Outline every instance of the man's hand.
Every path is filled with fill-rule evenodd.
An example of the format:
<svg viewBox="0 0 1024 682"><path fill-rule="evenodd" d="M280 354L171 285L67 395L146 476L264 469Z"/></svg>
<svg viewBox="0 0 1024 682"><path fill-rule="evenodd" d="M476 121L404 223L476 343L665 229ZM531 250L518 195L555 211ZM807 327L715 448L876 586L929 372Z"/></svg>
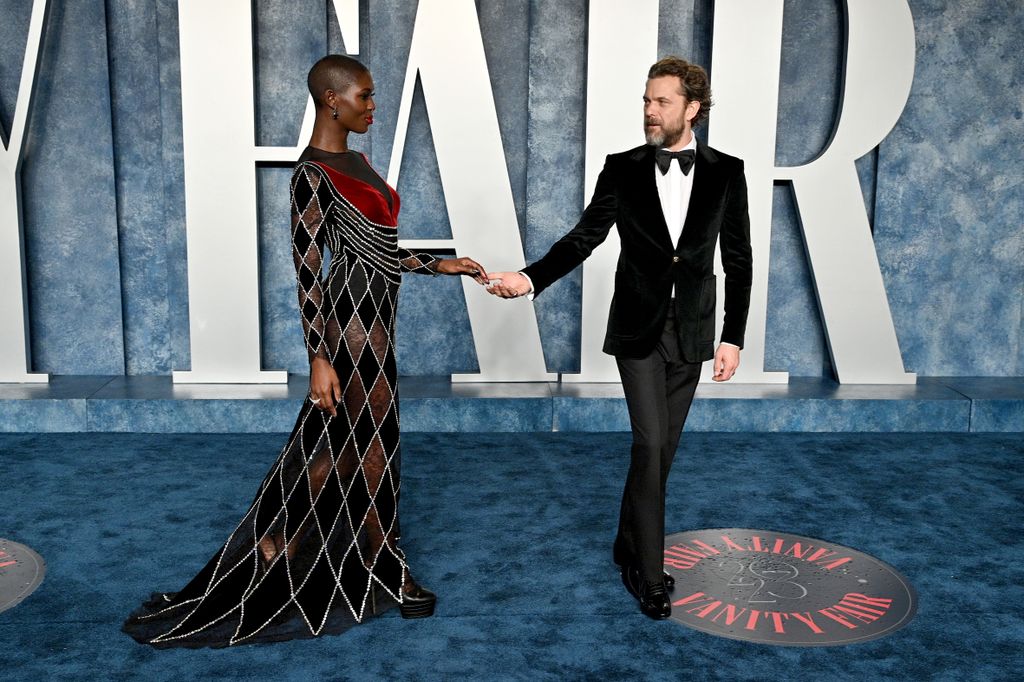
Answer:
<svg viewBox="0 0 1024 682"><path fill-rule="evenodd" d="M714 373L712 379L717 382L723 382L731 379L739 365L740 348L730 344L722 343L718 347L714 359Z"/></svg>
<svg viewBox="0 0 1024 682"><path fill-rule="evenodd" d="M473 277L475 281L483 285L488 284L489 278L487 273L483 267L471 258L463 257L461 258L443 259L439 260L437 272L440 274L451 275L468 275Z"/></svg>
<svg viewBox="0 0 1024 682"><path fill-rule="evenodd" d="M487 288L488 292L503 298L515 298L530 293L532 287L528 279L521 272L502 272L491 274L491 282Z"/></svg>

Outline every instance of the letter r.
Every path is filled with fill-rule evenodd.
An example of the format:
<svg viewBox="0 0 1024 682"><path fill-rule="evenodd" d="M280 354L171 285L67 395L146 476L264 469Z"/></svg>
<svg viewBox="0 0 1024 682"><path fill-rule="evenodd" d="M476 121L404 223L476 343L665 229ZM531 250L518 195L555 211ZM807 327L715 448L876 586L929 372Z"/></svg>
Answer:
<svg viewBox="0 0 1024 682"><path fill-rule="evenodd" d="M845 0L847 39L841 111L828 146L816 159L800 167L778 168L774 165L781 52L783 0L720 0L715 7L712 70L716 105L710 129L711 144L745 159L750 198L751 234L755 255L755 275L748 338L763 339L767 299L768 249L770 242L772 181L791 180L813 279L837 379L842 383L914 384L916 375L905 372L854 162L879 144L895 125L909 95L914 69L914 25L906 0Z"/></svg>

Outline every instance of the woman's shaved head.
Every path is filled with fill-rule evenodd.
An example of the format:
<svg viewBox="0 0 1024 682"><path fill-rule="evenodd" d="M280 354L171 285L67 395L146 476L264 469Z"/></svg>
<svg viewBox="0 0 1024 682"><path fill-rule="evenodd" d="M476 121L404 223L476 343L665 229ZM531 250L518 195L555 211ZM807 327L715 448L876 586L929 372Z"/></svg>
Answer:
<svg viewBox="0 0 1024 682"><path fill-rule="evenodd" d="M323 98L325 91L332 90L339 94L343 93L359 76L370 71L361 62L349 56L333 54L323 57L314 64L308 73L307 82L310 93L318 107L326 106Z"/></svg>

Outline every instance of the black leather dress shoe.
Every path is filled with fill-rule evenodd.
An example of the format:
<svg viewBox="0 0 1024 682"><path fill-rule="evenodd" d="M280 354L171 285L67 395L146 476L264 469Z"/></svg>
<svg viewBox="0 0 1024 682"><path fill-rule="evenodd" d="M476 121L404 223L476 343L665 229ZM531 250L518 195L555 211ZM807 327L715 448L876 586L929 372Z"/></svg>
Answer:
<svg viewBox="0 0 1024 682"><path fill-rule="evenodd" d="M624 570L624 567L631 563L631 562L627 560L624 552L620 552L617 546L613 546L613 562ZM673 590L675 586L675 578L666 571L663 571L663 577L666 589L669 591Z"/></svg>
<svg viewBox="0 0 1024 682"><path fill-rule="evenodd" d="M419 585L410 577L402 589L402 602L399 607L403 619L425 618L433 615L436 603L436 594Z"/></svg>
<svg viewBox="0 0 1024 682"><path fill-rule="evenodd" d="M659 620L668 618L671 614L671 603L663 579L652 582L646 582L642 580L639 570L634 567L625 567L621 573L622 581L628 592L638 600L642 612L650 618Z"/></svg>

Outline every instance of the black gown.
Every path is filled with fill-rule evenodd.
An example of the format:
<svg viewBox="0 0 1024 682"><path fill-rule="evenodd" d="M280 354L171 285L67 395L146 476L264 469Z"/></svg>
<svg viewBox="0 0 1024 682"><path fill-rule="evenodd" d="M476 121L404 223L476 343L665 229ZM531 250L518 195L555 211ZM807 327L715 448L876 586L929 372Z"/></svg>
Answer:
<svg viewBox="0 0 1024 682"><path fill-rule="evenodd" d="M307 147L296 166L291 181L293 250L302 322L309 358L328 358L337 373L344 394L334 418L305 399L288 442L261 485L250 508L219 551L193 579L177 593L156 593L127 619L123 629L136 640L158 647L214 647L315 636L339 631L402 601L402 587L408 570L399 545L398 505L400 485L399 415L394 335L401 271L436 275L437 259L398 248L396 227L400 198L357 152L335 154ZM320 276L326 250L331 254L327 277Z"/></svg>

